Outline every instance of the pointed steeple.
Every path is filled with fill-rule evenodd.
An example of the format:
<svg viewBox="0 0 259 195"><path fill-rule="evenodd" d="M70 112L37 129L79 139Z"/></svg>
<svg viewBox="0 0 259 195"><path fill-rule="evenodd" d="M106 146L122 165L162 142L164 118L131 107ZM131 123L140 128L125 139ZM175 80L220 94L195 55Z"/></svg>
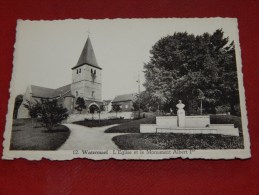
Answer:
<svg viewBox="0 0 259 195"><path fill-rule="evenodd" d="M71 69L74 69L81 66L85 64L92 66L96 68L101 69L98 64L96 59L95 55L91 42L89 35L82 51L76 66L75 66Z"/></svg>

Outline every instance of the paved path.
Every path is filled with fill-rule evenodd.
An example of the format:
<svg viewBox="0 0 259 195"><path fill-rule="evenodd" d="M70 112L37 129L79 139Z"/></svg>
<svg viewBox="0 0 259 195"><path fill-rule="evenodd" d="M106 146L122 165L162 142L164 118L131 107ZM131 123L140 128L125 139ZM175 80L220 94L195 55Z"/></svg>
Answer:
<svg viewBox="0 0 259 195"><path fill-rule="evenodd" d="M97 150L109 150L118 149L118 148L114 143L112 140L113 137L117 135L121 135L121 133L104 133L105 130L111 127L117 125L113 125L101 127L96 127L92 128L74 124L63 124L66 126L70 129L71 133L69 137L66 141L59 149L60 150L74 150L78 149Z"/></svg>

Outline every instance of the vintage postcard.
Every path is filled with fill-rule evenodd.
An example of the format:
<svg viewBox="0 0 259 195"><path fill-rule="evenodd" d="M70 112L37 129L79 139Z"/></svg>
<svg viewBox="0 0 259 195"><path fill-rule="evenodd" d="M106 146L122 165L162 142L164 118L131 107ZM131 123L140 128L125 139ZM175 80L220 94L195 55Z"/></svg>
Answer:
<svg viewBox="0 0 259 195"><path fill-rule="evenodd" d="M247 115L244 91L238 25L237 18L162 18L160 19L138 19L72 20L40 21L18 20L10 94L4 139L3 159L24 158L30 160L39 160L43 158L54 160L68 160L76 158L84 158L97 160L110 159L158 160L175 158L204 159L245 159L251 157Z"/></svg>

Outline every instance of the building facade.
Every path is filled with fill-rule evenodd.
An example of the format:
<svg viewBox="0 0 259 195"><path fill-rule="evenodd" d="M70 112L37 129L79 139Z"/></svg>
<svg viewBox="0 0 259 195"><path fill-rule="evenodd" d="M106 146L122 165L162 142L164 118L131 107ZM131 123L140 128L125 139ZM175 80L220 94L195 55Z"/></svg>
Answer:
<svg viewBox="0 0 259 195"><path fill-rule="evenodd" d="M98 65L93 48L91 42L89 36L84 46L78 61L76 65L72 69L72 83L56 89L47 88L39 86L32 85L28 86L26 91L23 97L23 101L21 105L18 110L17 118L30 118L28 111L23 104L28 101L32 102L36 100L45 99L57 99L59 104L60 104L68 110L69 114L77 112L75 109L77 97L81 97L85 100L86 108L84 112L88 112L92 106L98 107L103 104L102 99L102 68Z"/></svg>
<svg viewBox="0 0 259 195"><path fill-rule="evenodd" d="M116 96L112 101L112 106L115 105L119 105L121 109L122 112L129 112L133 111L134 107L133 109L133 103L136 97L136 94L132 93L130 94L125 94Z"/></svg>
<svg viewBox="0 0 259 195"><path fill-rule="evenodd" d="M112 104L111 100L103 100L104 109L106 112L110 112L112 109Z"/></svg>
<svg viewBox="0 0 259 195"><path fill-rule="evenodd" d="M75 98L76 99L79 97L85 98L84 99L89 112L91 106L95 106L99 107L103 102L102 101L102 68L98 65L94 51L91 42L90 38L88 37L77 63L72 69L72 76L71 93Z"/></svg>

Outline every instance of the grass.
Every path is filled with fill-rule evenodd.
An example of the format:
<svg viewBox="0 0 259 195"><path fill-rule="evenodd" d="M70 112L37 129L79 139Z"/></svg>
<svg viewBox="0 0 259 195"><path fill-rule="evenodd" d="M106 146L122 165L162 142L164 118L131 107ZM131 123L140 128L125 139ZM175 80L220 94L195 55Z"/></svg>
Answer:
<svg viewBox="0 0 259 195"><path fill-rule="evenodd" d="M243 137L243 132L242 127L241 118L237 116L227 115L210 115L210 123L213 124L234 124L234 127L239 129L239 136Z"/></svg>
<svg viewBox="0 0 259 195"><path fill-rule="evenodd" d="M115 119L109 119L99 120L101 121L97 120L92 120L86 119L82 121L78 121L72 123L75 124L76 124L88 127L99 127L111 125L115 124L119 124L126 123L132 120L130 119L122 119L119 118Z"/></svg>
<svg viewBox="0 0 259 195"><path fill-rule="evenodd" d="M145 118L132 120L126 123L123 123L117 126L112 127L106 130L105 133L140 133L140 124L155 124L155 117L147 117L149 118Z"/></svg>
<svg viewBox="0 0 259 195"><path fill-rule="evenodd" d="M119 149L124 150L148 150L163 149L162 147L157 144L153 143L149 140L144 138L144 137L142 136L146 134L127 134L125 135L121 135L113 137L112 140L118 147Z"/></svg>
<svg viewBox="0 0 259 195"><path fill-rule="evenodd" d="M165 133L133 134L121 135L113 137L113 140L118 147L123 150L130 150L169 149L240 149L244 148L243 139L241 120L240 117L233 116L227 115L222 116L220 115L210 115L211 124L234 124L234 126L239 128L239 136L232 136L213 134L191 134L169 133ZM141 120L145 119L140 120L122 124L118 126L110 128L107 131L122 132L127 133L139 133L139 124L145 124ZM155 123L153 117L145 120L151 120L150 124ZM129 127L126 126L130 123Z"/></svg>
<svg viewBox="0 0 259 195"><path fill-rule="evenodd" d="M203 134L186 134L164 133L160 133L156 134L133 134L121 135L113 137L113 140L118 147L123 150L147 150L154 149L152 150L159 149L240 149L244 147L242 141L240 137L232 136L221 135Z"/></svg>
<svg viewBox="0 0 259 195"><path fill-rule="evenodd" d="M70 131L66 126L60 125L56 127L51 131L48 131L44 128L39 125L33 128L32 127L31 119L17 119L13 121L12 134L11 139L10 150L55 150L59 148L68 138L70 134Z"/></svg>

